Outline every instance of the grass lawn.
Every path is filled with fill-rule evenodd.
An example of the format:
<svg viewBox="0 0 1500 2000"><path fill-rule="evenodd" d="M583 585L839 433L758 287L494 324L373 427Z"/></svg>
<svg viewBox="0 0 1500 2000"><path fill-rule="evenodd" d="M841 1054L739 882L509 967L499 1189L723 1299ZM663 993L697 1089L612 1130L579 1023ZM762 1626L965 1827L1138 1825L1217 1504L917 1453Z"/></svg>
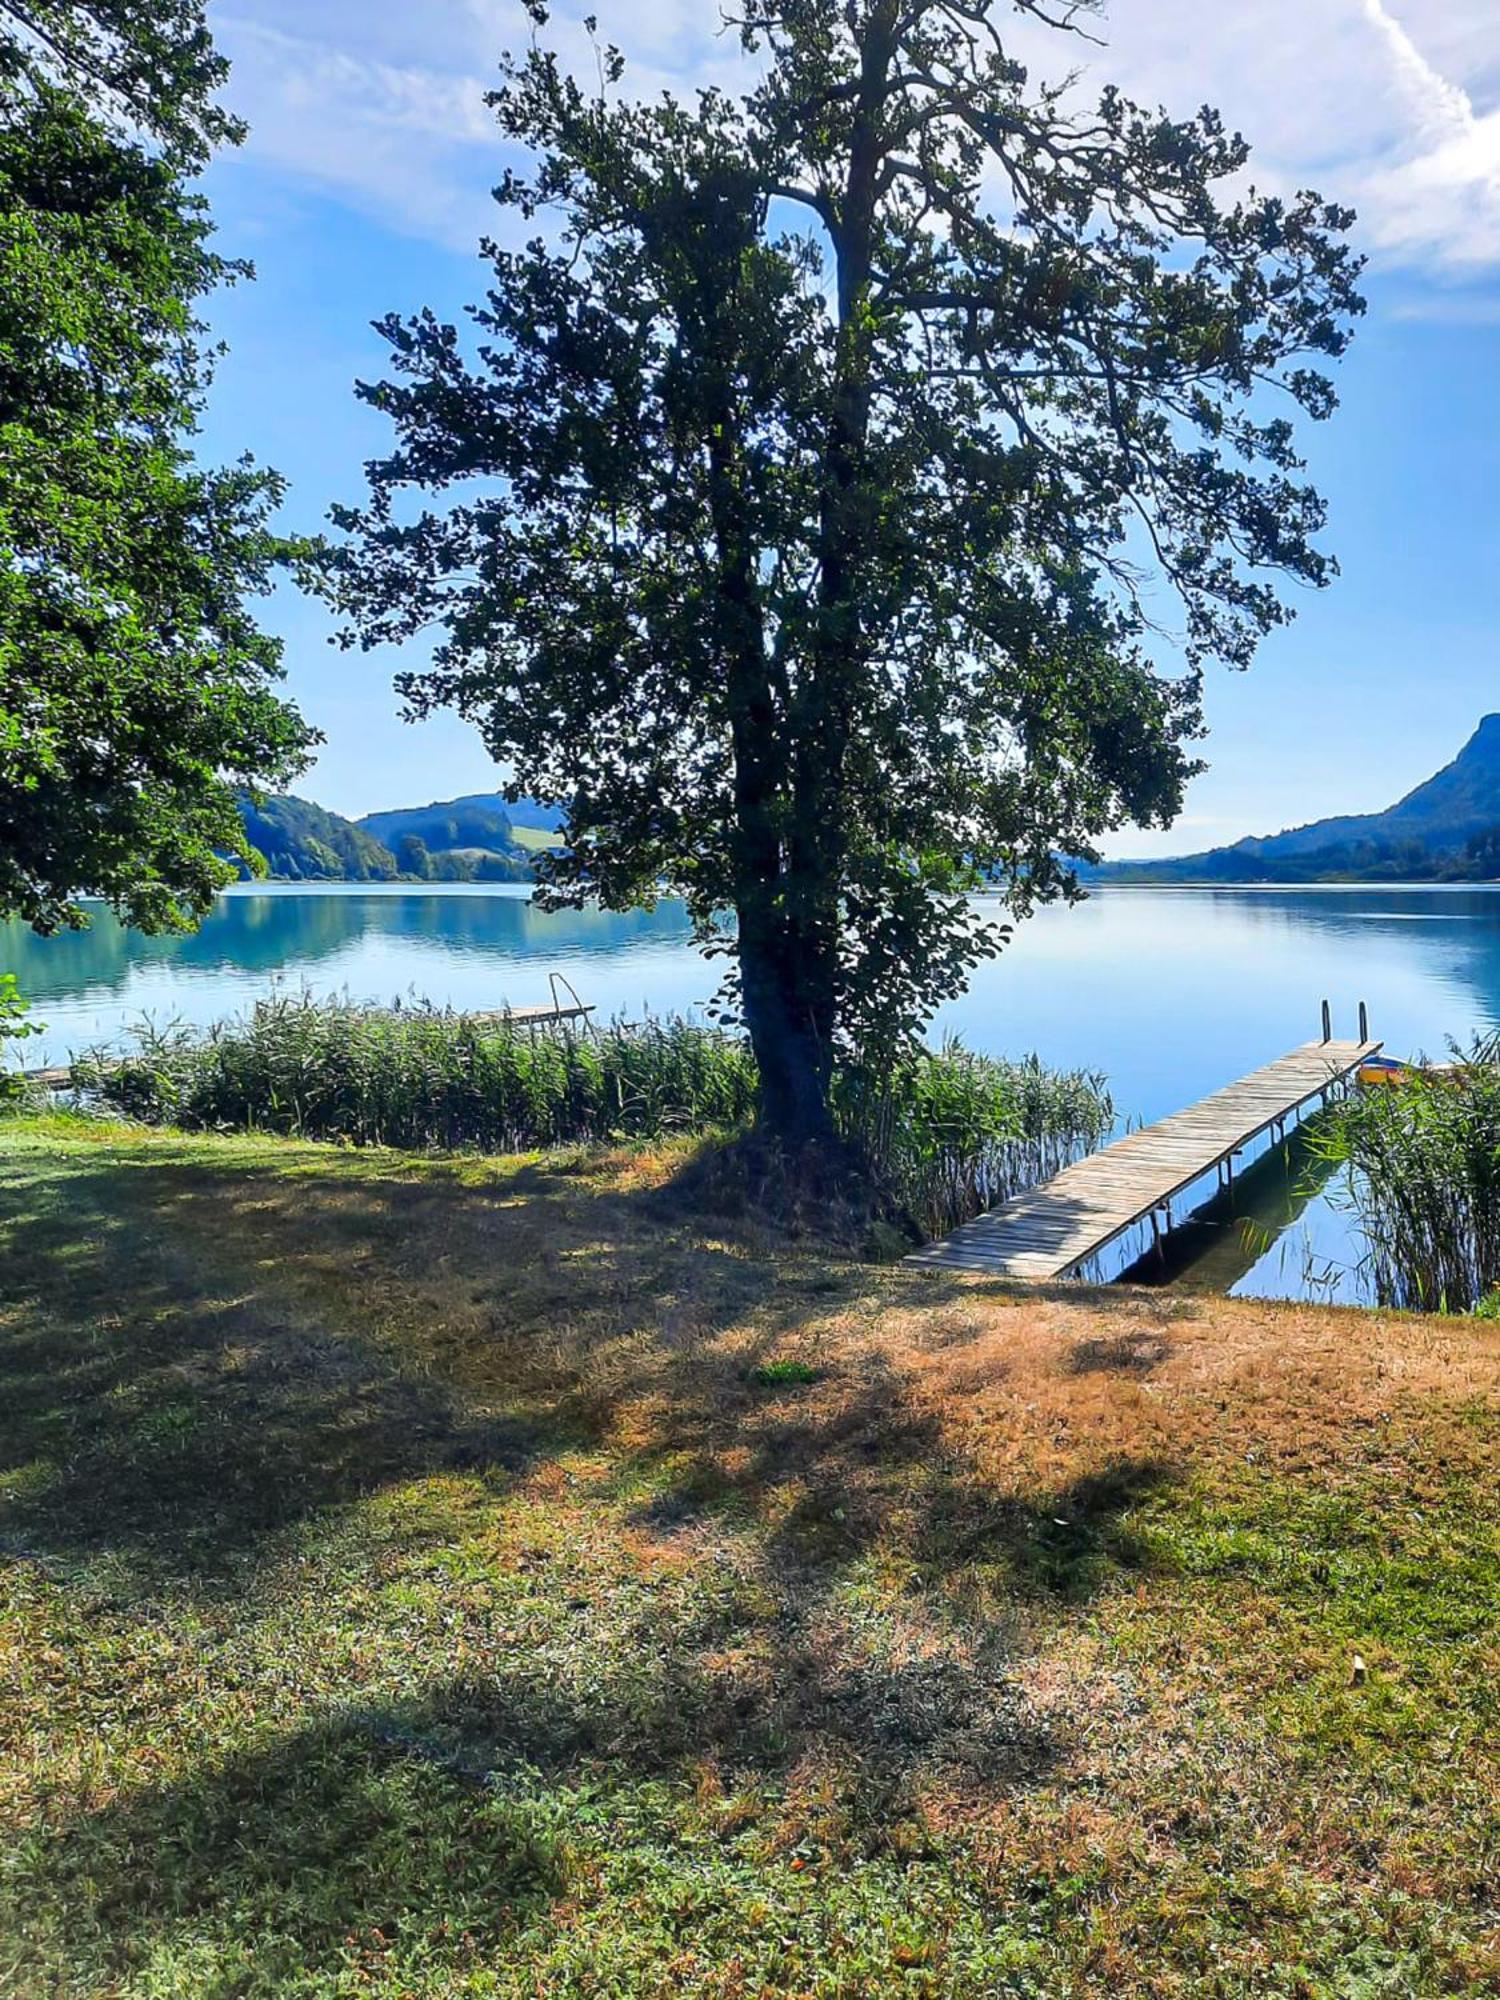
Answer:
<svg viewBox="0 0 1500 2000"><path fill-rule="evenodd" d="M153 1135L57 1119L0 1125L0 1992L8 1996L969 1996L1490 1995L1500 1983L1500 1325L1003 1285L863 1267L674 1208L671 1155L446 1163L280 1142Z"/></svg>

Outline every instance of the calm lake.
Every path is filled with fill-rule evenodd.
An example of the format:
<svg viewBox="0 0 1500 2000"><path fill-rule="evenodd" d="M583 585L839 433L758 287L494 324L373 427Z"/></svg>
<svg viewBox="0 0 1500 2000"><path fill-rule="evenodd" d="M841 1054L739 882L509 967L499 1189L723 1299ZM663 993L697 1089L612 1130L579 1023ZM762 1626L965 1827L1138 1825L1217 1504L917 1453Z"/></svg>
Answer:
<svg viewBox="0 0 1500 2000"><path fill-rule="evenodd" d="M1331 999L1336 1034L1353 1035L1359 999L1391 1054L1441 1053L1445 1040L1500 1025L1500 892L1471 888L1161 889L1115 886L1034 918L934 1024L980 1050L1103 1070L1123 1122L1151 1122L1318 1034L1319 1000ZM388 1002L397 997L472 1007L546 1003L549 972L560 971L604 1016L687 1011L712 998L718 973L693 950L681 906L620 916L596 912L545 914L531 907L525 887L280 886L231 890L195 937L151 940L127 932L101 910L89 931L41 941L19 925L0 925L0 970L15 971L47 1033L24 1047L28 1064L64 1060L71 1051L113 1040L140 1016L204 1023L238 1011L279 986ZM1271 1295L1360 1296L1358 1235L1339 1200L1308 1192L1307 1162L1296 1149L1267 1157L1243 1177L1234 1209L1182 1235L1167 1273L1175 1283Z"/></svg>

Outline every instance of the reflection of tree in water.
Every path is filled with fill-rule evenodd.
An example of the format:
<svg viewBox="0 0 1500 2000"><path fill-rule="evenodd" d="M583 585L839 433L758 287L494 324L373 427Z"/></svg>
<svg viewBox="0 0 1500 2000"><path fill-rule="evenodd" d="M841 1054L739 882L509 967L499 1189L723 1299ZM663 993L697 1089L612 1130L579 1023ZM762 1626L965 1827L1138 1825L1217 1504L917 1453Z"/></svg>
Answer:
<svg viewBox="0 0 1500 2000"><path fill-rule="evenodd" d="M593 909L547 913L523 897L413 892L408 894L306 893L223 897L198 933L181 937L149 937L127 931L110 913L98 912L89 930L42 940L18 922L0 925L0 969L16 972L22 991L33 1000L64 997L86 990L121 991L135 967L156 964L206 972L222 966L250 974L301 973L373 936L474 955L557 960L618 951L643 944L686 941L691 931L681 903L664 901L655 910L615 914Z"/></svg>
<svg viewBox="0 0 1500 2000"><path fill-rule="evenodd" d="M1180 1223L1121 1273L1123 1281L1196 1293L1227 1294L1273 1252L1278 1242L1285 1243L1313 1199L1330 1181L1334 1167L1317 1145L1318 1115L1292 1130L1285 1141L1273 1144L1236 1174L1231 1182L1201 1201ZM1287 1270L1288 1291L1312 1293L1312 1273Z"/></svg>

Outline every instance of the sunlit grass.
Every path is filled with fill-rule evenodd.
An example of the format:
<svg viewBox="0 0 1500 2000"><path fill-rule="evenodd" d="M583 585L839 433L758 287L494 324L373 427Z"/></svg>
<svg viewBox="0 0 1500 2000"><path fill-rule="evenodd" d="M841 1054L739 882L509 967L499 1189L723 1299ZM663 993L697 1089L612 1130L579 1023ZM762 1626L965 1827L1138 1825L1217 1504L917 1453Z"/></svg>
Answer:
<svg viewBox="0 0 1500 2000"><path fill-rule="evenodd" d="M196 1136L55 1120L0 1127L0 1992L19 1995L465 1996L1047 1996L1478 1995L1494 1990L1500 1536L1494 1513L1500 1330L1486 1323L1056 1288L1040 1293L874 1268L673 1205L672 1182L691 1145L448 1161L243 1135Z"/></svg>

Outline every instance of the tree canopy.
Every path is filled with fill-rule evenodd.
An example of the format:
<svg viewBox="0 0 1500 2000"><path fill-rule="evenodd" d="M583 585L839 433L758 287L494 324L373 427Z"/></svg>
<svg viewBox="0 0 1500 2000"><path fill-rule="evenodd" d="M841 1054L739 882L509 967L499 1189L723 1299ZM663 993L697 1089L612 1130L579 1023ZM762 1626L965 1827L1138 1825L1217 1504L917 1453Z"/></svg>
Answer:
<svg viewBox="0 0 1500 2000"><path fill-rule="evenodd" d="M214 359L198 316L206 293L244 272L212 251L209 213L191 178L215 144L238 137L239 126L214 101L226 69L207 36L201 0L20 0L0 6L0 915L19 915L43 931L83 921L78 894L103 893L128 920L150 929L191 923L237 870L225 856L251 857L235 801L242 785L285 780L304 764L312 733L275 691L281 649L246 608L290 551L269 525L282 483L247 461L220 471L199 466L190 448Z"/></svg>
<svg viewBox="0 0 1500 2000"><path fill-rule="evenodd" d="M748 92L632 102L612 51L587 90L540 44L508 64L492 107L531 165L504 176L489 288L466 335L433 309L384 321L393 377L361 391L396 429L364 505L340 511L329 585L365 645L440 629L433 659L400 682L412 712L453 704L530 794L565 806L567 847L542 861L549 896L625 905L668 889L685 895L704 934L732 910L737 997L759 1058L768 1122L788 1142L827 1141L831 1065L899 1044L1007 933L976 919L966 891L998 885L1013 916L1075 887L1070 865L1119 824L1166 825L1180 808L1207 660L1242 666L1287 611L1276 582L1325 583L1324 506L1304 478L1292 417L1326 418L1335 396L1317 361L1342 353L1359 303L1347 212L1307 193L1286 199L1241 191L1248 149L1209 111L1178 121L1105 89L1094 104L1032 82L1005 40L1011 12L1049 20L1040 0L741 0Z"/></svg>

